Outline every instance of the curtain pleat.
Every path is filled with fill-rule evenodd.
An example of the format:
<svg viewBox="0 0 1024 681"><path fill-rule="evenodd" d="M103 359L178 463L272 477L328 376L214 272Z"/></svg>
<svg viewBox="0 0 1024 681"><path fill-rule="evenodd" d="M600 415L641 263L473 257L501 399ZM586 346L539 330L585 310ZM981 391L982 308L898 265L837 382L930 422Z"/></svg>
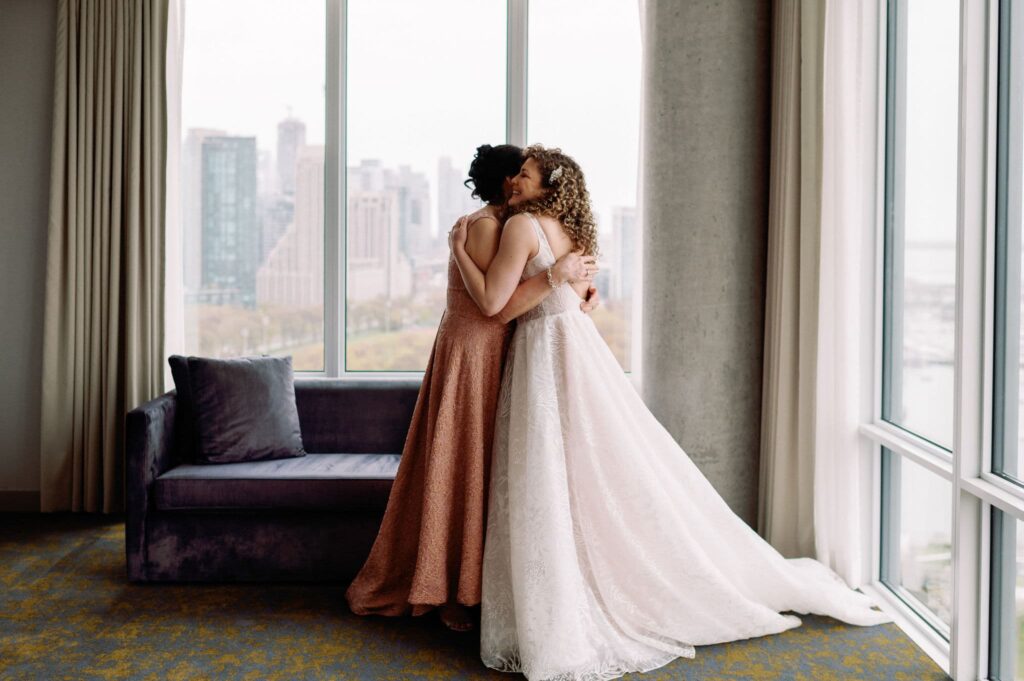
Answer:
<svg viewBox="0 0 1024 681"><path fill-rule="evenodd" d="M41 464L41 506L44 511L68 510L113 512L123 508L123 422L127 410L162 391L164 194L163 181L166 152L164 76L167 0L59 0L58 9L48 252L44 322Z"/></svg>
<svg viewBox="0 0 1024 681"><path fill-rule="evenodd" d="M771 164L769 186L769 224L759 498L758 531L787 558L814 555L813 499L816 338L818 319L818 245L820 225L821 165L821 106L822 40L824 11L821 0L775 0L774 13L772 97Z"/></svg>
<svg viewBox="0 0 1024 681"><path fill-rule="evenodd" d="M871 371L876 153L878 3L873 0L776 0L773 57L772 147L764 373L763 382L759 532L787 557L812 556L829 565L853 586L862 584L870 534L870 507L865 501L870 485L870 449L858 435L859 424L872 419L871 385L862 381Z"/></svg>

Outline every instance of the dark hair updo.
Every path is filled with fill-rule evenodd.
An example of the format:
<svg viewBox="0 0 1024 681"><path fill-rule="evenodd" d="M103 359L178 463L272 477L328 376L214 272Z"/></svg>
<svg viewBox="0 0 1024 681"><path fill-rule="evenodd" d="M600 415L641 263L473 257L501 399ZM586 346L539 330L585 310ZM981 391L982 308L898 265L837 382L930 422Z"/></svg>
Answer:
<svg viewBox="0 0 1024 681"><path fill-rule="evenodd" d="M488 204L501 205L505 200L503 184L505 179L518 174L523 162L523 150L515 145L504 144L493 147L485 144L476 148L476 154L468 172L469 178L464 182L465 186L472 188L472 196L479 198Z"/></svg>

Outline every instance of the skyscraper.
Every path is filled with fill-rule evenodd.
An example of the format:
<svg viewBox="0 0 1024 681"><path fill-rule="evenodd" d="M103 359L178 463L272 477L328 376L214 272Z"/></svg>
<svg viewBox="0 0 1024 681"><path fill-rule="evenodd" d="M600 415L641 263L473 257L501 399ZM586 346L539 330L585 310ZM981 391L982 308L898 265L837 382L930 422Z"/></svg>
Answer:
<svg viewBox="0 0 1024 681"><path fill-rule="evenodd" d="M259 232L256 221L257 175L256 139L252 137L208 136L202 141L202 300L209 303L251 306L255 304L255 276L259 254Z"/></svg>
<svg viewBox="0 0 1024 681"><path fill-rule="evenodd" d="M283 194L290 195L295 193L297 155L300 148L305 145L306 133L306 125L300 120L291 117L278 122L277 133L277 155L278 191Z"/></svg>
<svg viewBox="0 0 1024 681"><path fill-rule="evenodd" d="M193 295L198 292L202 285L202 159L203 141L210 136L222 136L226 133L221 130L193 128L189 130L183 143L181 162L181 174L182 180L180 193L182 230L183 279L186 295Z"/></svg>
<svg viewBox="0 0 1024 681"><path fill-rule="evenodd" d="M265 194L261 193L258 200L258 218L260 233L260 246L259 264L265 263L271 251L277 244L294 220L295 206L294 197L277 194Z"/></svg>
<svg viewBox="0 0 1024 681"><path fill-rule="evenodd" d="M348 297L352 300L367 300L381 297L392 299L410 295L412 291L412 271L409 260L398 248L398 202L395 190L379 191L350 191L348 198Z"/></svg>
<svg viewBox="0 0 1024 681"><path fill-rule="evenodd" d="M397 250L408 258L412 259L428 254L431 249L430 202L430 183L425 175L411 170L410 166L400 166L397 171L383 166L379 160L363 160L360 165L348 168L348 184L350 192L389 192L393 195L396 213Z"/></svg>
<svg viewBox="0 0 1024 681"><path fill-rule="evenodd" d="M294 307L315 307L323 304L324 279L323 274L324 249L324 146L306 146L299 150L296 162L295 202L294 219L268 254L266 262L261 265L257 274L257 298L260 304Z"/></svg>
<svg viewBox="0 0 1024 681"><path fill-rule="evenodd" d="M398 204L398 250L411 259L426 255L430 250L431 243L430 222L430 183L424 174L414 172L407 166L400 166L397 173L388 172L385 180L388 188L394 190Z"/></svg>

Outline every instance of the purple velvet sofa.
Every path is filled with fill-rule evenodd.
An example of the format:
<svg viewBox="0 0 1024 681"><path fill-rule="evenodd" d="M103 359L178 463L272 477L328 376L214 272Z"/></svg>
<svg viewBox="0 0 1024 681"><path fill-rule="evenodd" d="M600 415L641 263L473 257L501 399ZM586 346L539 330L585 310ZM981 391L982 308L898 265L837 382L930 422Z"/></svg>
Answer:
<svg viewBox="0 0 1024 681"><path fill-rule="evenodd" d="M296 400L306 457L283 460L198 466L187 462L175 420L176 395L171 391L135 409L127 414L126 479L126 551L128 579L139 582L188 581L349 581L361 567L378 532L418 392L419 381L359 381L319 379L295 380Z"/></svg>

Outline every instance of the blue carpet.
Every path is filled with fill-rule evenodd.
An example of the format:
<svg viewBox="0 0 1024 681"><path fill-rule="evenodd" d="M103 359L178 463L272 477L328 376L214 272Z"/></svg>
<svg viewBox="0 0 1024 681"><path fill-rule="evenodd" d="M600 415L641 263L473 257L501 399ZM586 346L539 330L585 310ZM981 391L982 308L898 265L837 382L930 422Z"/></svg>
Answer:
<svg viewBox="0 0 1024 681"><path fill-rule="evenodd" d="M447 632L433 616L403 619L357 618L346 610L342 585L131 585L125 580L122 520L92 516L0 514L0 680L144 679L149 680L239 679L277 681L333 679L375 679L399 681L418 679L522 679L488 670L480 664L476 636ZM627 679L861 680L942 681L949 678L893 624L864 628L850 627L826 618L804 617L804 626L777 636L697 649L696 660L678 660L659 670Z"/></svg>

